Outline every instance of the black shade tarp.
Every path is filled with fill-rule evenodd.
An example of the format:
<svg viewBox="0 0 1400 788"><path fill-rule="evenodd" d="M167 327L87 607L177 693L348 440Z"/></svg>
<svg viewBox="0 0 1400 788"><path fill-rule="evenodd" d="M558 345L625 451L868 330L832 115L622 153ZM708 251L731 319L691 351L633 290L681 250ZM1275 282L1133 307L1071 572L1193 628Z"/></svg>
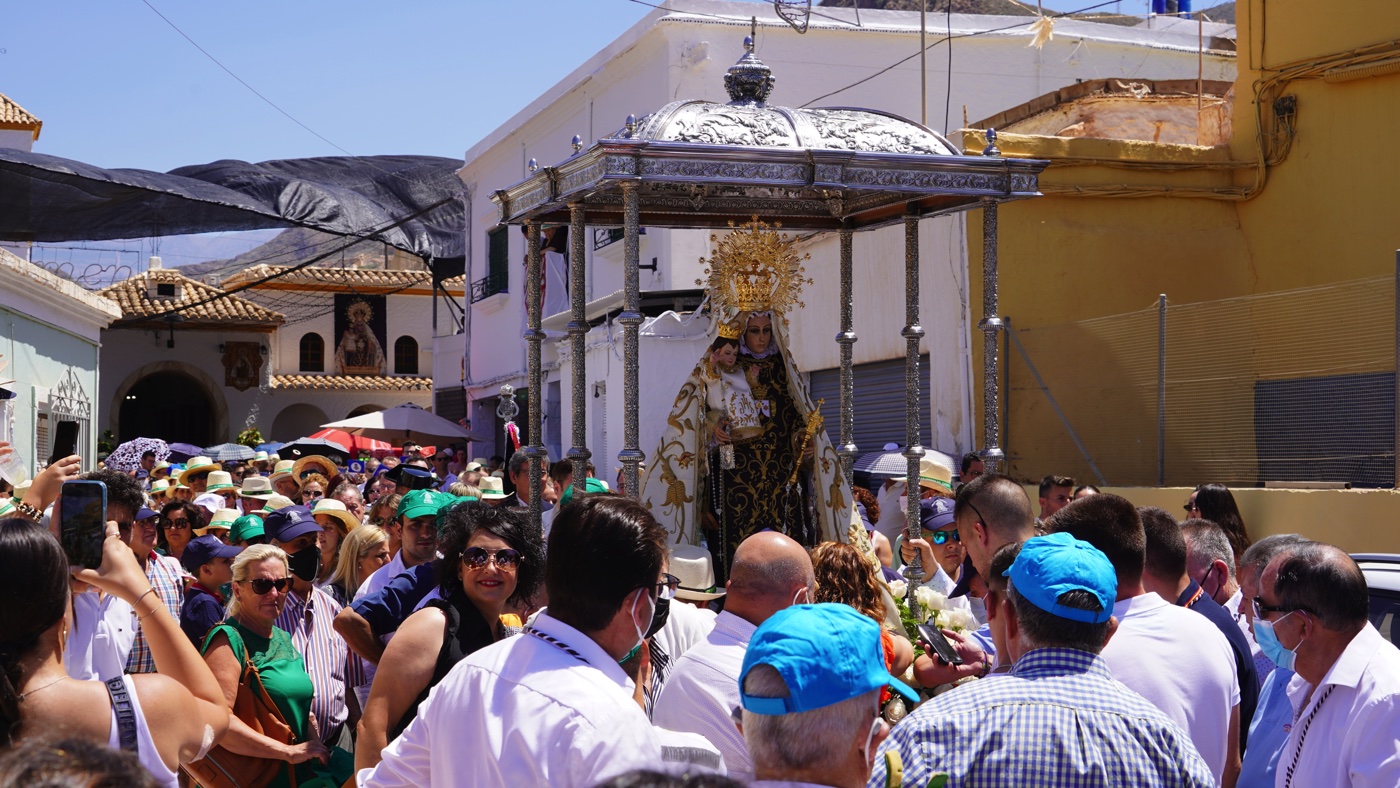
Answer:
<svg viewBox="0 0 1400 788"><path fill-rule="evenodd" d="M105 169L69 159L0 147L0 240L46 242L113 239L302 226L344 236L377 240L429 260L443 262L464 256L464 206L460 197L459 160L425 156L330 157L269 161L255 164L231 159L184 167L165 173L134 169Z"/></svg>

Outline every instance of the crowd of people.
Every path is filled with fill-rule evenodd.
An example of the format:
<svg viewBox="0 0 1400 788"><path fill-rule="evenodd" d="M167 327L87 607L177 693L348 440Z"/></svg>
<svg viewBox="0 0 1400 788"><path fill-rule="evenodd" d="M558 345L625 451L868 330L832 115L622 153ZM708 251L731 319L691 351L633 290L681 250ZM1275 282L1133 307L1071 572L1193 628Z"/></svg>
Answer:
<svg viewBox="0 0 1400 788"><path fill-rule="evenodd" d="M206 786L834 786L1394 786L1400 783L1400 653L1368 620L1367 584L1354 560L1338 548L1288 533L1252 540L1228 487L1203 484L1184 501L1184 519L1054 474L1040 481L1037 513L1022 484L987 470L973 453L954 470L925 459L917 479L889 479L856 490L847 539L803 545L778 524L742 539L719 567L708 545L674 544L648 508L562 461L544 468L543 529L530 522L527 455L469 461L461 450L425 454L412 445L357 474L319 455L224 464L199 456L174 466L146 456L139 471L81 470L80 457L59 459L0 502L0 680L0 785ZM104 483L107 521L99 567L73 567L59 539L62 484L79 479ZM936 605L953 624L937 632L911 624L908 601ZM908 495L919 496L919 523L907 523Z"/></svg>

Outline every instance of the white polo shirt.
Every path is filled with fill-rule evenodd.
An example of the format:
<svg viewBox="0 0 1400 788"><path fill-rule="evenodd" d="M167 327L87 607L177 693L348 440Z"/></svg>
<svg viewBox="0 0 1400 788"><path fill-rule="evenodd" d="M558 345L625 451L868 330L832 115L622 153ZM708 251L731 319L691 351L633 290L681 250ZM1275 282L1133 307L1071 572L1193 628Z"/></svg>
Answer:
<svg viewBox="0 0 1400 788"><path fill-rule="evenodd" d="M133 607L114 595L100 594L93 588L73 596L73 628L66 644L64 655L65 671L74 679L107 681L122 675L135 641L137 623Z"/></svg>
<svg viewBox="0 0 1400 788"><path fill-rule="evenodd" d="M1275 786L1354 786L1358 788L1392 788L1400 784L1400 652L1369 623L1354 637L1315 690L1296 673L1286 689L1294 711L1294 722L1278 761ZM1287 772L1297 758L1291 782Z"/></svg>
<svg viewBox="0 0 1400 788"><path fill-rule="evenodd" d="M408 788L412 786L549 786L586 788L635 769L724 772L719 755L692 737L672 737L655 730L633 698L634 685L614 659L582 632L541 612L525 632L469 654L433 689L404 733L384 749L381 763L356 775L360 786L376 788Z"/></svg>
<svg viewBox="0 0 1400 788"><path fill-rule="evenodd" d="M740 704L738 680L749 641L757 626L725 610L716 617L714 627L705 639L691 648L675 663L655 704L653 717L657 725L673 730L699 734L716 746L722 755L730 777L741 782L753 780L753 765L744 739L733 719L733 712Z"/></svg>
<svg viewBox="0 0 1400 788"><path fill-rule="evenodd" d="M1117 602L1113 611L1120 624L1101 653L1115 679L1142 695L1187 733L1219 783L1228 757L1227 741L1231 711L1241 701L1234 652L1224 634L1207 618L1186 608L1176 606L1153 592Z"/></svg>

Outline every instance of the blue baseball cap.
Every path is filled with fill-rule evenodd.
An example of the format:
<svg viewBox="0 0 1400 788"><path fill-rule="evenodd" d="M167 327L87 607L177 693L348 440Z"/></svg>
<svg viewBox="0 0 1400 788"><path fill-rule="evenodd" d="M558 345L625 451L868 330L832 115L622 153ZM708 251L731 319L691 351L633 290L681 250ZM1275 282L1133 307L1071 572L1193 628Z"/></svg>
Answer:
<svg viewBox="0 0 1400 788"><path fill-rule="evenodd" d="M938 497L920 501L920 523L922 528L926 530L947 530L954 522L954 500L947 498Z"/></svg>
<svg viewBox="0 0 1400 788"><path fill-rule="evenodd" d="M321 532L322 527L316 523L310 509L304 506L290 506L275 511L267 515L263 524L265 534L273 540L284 543L290 542L304 534Z"/></svg>
<svg viewBox="0 0 1400 788"><path fill-rule="evenodd" d="M1023 544L1016 559L1004 575L1010 579L1017 593L1040 609L1066 619L1087 623L1103 623L1112 616L1117 590L1116 571L1106 555L1089 543L1077 539L1066 531L1031 538ZM1098 600L1102 608L1097 612L1066 607L1058 603L1059 596L1075 590L1088 591Z"/></svg>
<svg viewBox="0 0 1400 788"><path fill-rule="evenodd" d="M739 679L742 708L756 714L775 715L804 712L826 707L888 686L913 704L920 698L913 690L890 674L886 667L879 624L847 605L832 603L791 606L770 616L754 633L746 650ZM766 664L778 671L789 689L788 698L767 698L750 696L743 691L745 679L754 665Z"/></svg>
<svg viewBox="0 0 1400 788"><path fill-rule="evenodd" d="M233 545L226 545L213 535L197 536L188 543L180 559L181 563L187 571L197 576L199 568L215 558L221 557L232 558L238 555L243 548Z"/></svg>
<svg viewBox="0 0 1400 788"><path fill-rule="evenodd" d="M142 506L137 512L134 521L138 522L148 519L160 516L158 512L146 506Z"/></svg>

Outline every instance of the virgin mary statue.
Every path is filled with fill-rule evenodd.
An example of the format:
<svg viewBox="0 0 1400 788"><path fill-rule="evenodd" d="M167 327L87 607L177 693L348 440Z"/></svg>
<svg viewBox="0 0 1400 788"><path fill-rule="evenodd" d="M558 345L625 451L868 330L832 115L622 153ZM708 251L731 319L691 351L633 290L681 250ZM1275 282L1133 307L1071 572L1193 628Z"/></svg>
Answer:
<svg viewBox="0 0 1400 788"><path fill-rule="evenodd" d="M804 283L802 260L791 248L793 243L756 219L718 239L715 254L706 261L707 285L713 317L713 342L677 395L657 449L650 458L641 489L641 501L668 530L674 543L706 544L713 557L718 584L723 585L736 547L746 537L763 529L783 532L808 547L825 540L846 540L852 497L833 446L822 427L821 403L813 403L786 347L787 310L804 306L797 298Z"/></svg>

